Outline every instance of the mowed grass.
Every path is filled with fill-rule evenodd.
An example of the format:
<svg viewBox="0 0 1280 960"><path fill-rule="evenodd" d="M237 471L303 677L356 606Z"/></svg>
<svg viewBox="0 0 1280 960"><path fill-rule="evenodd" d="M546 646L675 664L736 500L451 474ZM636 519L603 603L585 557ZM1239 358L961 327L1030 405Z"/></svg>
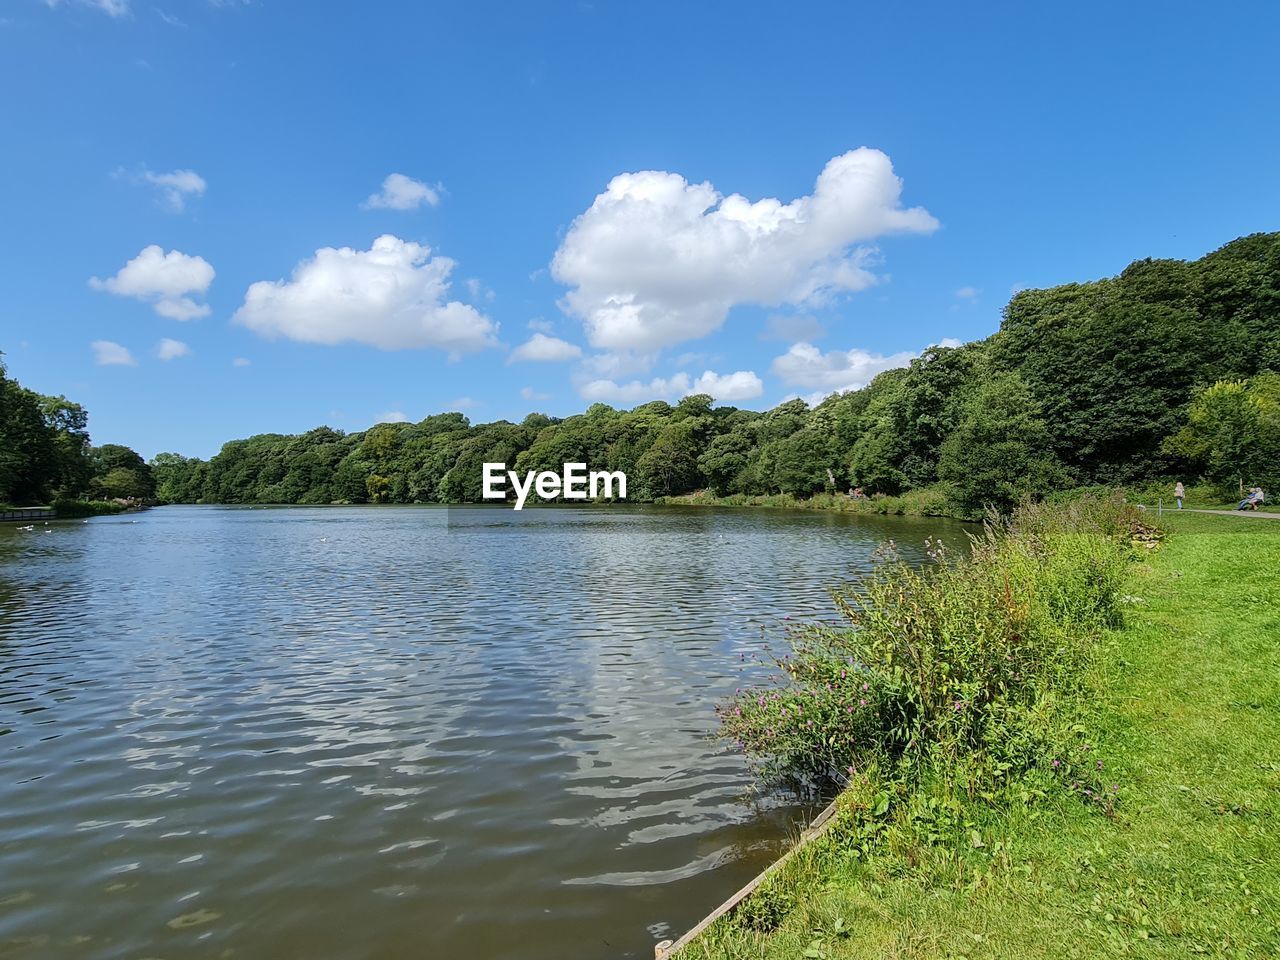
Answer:
<svg viewBox="0 0 1280 960"><path fill-rule="evenodd" d="M1114 817L1067 797L988 802L922 797L905 798L878 821L867 816L873 802L851 790L844 799L849 811L829 834L805 848L733 917L720 922L679 955L683 958L1220 957L1280 957L1280 524L1220 516L1166 513L1167 542L1135 565L1126 599L1126 626L1110 635L1093 677L1095 695L1084 716L1100 760L1118 788Z"/></svg>

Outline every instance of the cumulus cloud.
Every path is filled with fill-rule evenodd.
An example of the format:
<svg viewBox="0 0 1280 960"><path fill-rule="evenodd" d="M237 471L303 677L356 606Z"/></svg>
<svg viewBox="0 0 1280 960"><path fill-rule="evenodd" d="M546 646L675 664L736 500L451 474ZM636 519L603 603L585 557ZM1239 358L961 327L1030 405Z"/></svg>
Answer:
<svg viewBox="0 0 1280 960"><path fill-rule="evenodd" d="M834 350L825 353L807 342L793 344L786 353L776 358L772 364L773 373L786 384L818 391L804 398L812 403L814 397L821 398L834 392L842 392L862 388L877 375L887 370L906 366L921 354L917 352L904 351L888 355L876 354L856 348L845 351ZM961 345L959 340L945 338L935 346L956 347Z"/></svg>
<svg viewBox="0 0 1280 960"><path fill-rule="evenodd" d="M856 348L846 351L835 350L825 353L807 342L800 342L791 346L787 352L773 360L772 371L786 384L805 388L837 392L858 389L885 370L908 365L918 354L906 351L888 355L875 354Z"/></svg>
<svg viewBox="0 0 1280 960"><path fill-rule="evenodd" d="M706 393L718 402L732 402L758 397L763 391L763 384L753 371L739 371L723 375L707 370L694 381L687 373L679 372L668 378L654 378L647 382L636 380L620 383L610 379L597 379L584 384L579 392L586 401L630 405L656 399L675 399L694 394Z"/></svg>
<svg viewBox="0 0 1280 960"><path fill-rule="evenodd" d="M954 292L954 296L960 300L972 300L976 299L980 292L978 289L972 286L965 286L958 289Z"/></svg>
<svg viewBox="0 0 1280 960"><path fill-rule="evenodd" d="M167 207L175 213L183 212L188 197L201 197L207 188L207 182L192 169L170 171L166 173L156 173L145 169L140 176L142 180L159 189L162 199Z"/></svg>
<svg viewBox="0 0 1280 960"><path fill-rule="evenodd" d="M538 332L534 334L529 340L514 349L508 359L508 363L525 361L538 362L561 362L579 358L582 354L581 348L564 340Z"/></svg>
<svg viewBox="0 0 1280 960"><path fill-rule="evenodd" d="M159 245L150 245L122 267L115 276L106 279L90 278L91 288L150 302L159 315L182 321L209 315L209 305L196 302L190 295L204 295L215 276L214 268L201 257L188 255L176 250L165 252Z"/></svg>
<svg viewBox="0 0 1280 960"><path fill-rule="evenodd" d="M447 300L454 260L432 255L428 247L383 234L365 251L348 248L322 248L295 267L290 280L260 281L251 285L233 320L263 336L328 345L352 342L384 349L439 348L454 356L496 345L497 324L468 304Z"/></svg>
<svg viewBox="0 0 1280 960"><path fill-rule="evenodd" d="M187 344L179 340L168 338L162 338L156 346L156 356L163 361L168 361L190 355L191 351Z"/></svg>
<svg viewBox="0 0 1280 960"><path fill-rule="evenodd" d="M759 397L763 392L763 383L753 371L739 371L723 375L707 370L694 383L689 392L695 394L703 393L711 395L717 402L736 402Z"/></svg>
<svg viewBox="0 0 1280 960"><path fill-rule="evenodd" d="M706 335L719 328L736 304L797 305L823 302L838 293L863 289L879 279L871 272L875 249L864 244L882 235L901 232L931 233L939 224L923 207L905 208L900 203L902 186L887 155L875 149L861 148L831 159L818 177L813 193L785 203L773 198L751 201L740 195L723 196L709 183L691 184L677 174L659 171L620 174L573 223L552 260L553 277L571 288L562 301L565 309L583 322L591 345L605 349L651 350Z"/></svg>
<svg viewBox="0 0 1280 960"><path fill-rule="evenodd" d="M684 373L678 373L670 378L655 378L646 383L636 380L624 383L618 383L610 379L599 379L590 381L580 387L579 392L583 399L588 401L630 405L656 399L672 399L678 394L683 395L689 392L689 376Z"/></svg>
<svg viewBox="0 0 1280 960"><path fill-rule="evenodd" d="M128 349L120 344L112 341L98 340L91 343L95 364L102 366L116 365L131 366L136 366L137 362Z"/></svg>
<svg viewBox="0 0 1280 960"><path fill-rule="evenodd" d="M550 394L537 391L532 387L527 386L520 389L520 396L527 401L542 401L550 399Z"/></svg>
<svg viewBox="0 0 1280 960"><path fill-rule="evenodd" d="M399 173L392 173L386 177L379 192L369 196L361 207L365 209L387 209L403 211L416 209L424 205L435 207L440 203L439 186L434 188L422 182Z"/></svg>
<svg viewBox="0 0 1280 960"><path fill-rule="evenodd" d="M238 368L243 368L251 366L252 362L250 359L243 357L235 357L232 362L232 366Z"/></svg>
<svg viewBox="0 0 1280 960"><path fill-rule="evenodd" d="M409 421L408 417L403 411L396 410L380 413L375 420L375 424L388 423L405 423Z"/></svg>
<svg viewBox="0 0 1280 960"><path fill-rule="evenodd" d="M636 354L629 351L622 351L586 355L579 366L579 374L586 379L610 379L615 380L642 375L650 371L658 358L657 354Z"/></svg>

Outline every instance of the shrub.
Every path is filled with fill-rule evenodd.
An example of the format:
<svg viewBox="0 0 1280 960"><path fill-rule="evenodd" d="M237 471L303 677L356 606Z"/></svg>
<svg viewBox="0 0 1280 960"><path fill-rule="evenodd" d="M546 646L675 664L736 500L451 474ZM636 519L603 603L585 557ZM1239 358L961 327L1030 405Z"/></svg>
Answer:
<svg viewBox="0 0 1280 960"><path fill-rule="evenodd" d="M77 500L60 498L53 502L52 506L58 518L75 518L119 513L129 509L129 505L122 502L97 500Z"/></svg>
<svg viewBox="0 0 1280 960"><path fill-rule="evenodd" d="M874 766L911 776L923 771L952 781L997 780L1038 766L1057 772L1079 746L1063 707L1080 694L1086 665L1103 630L1119 624L1121 591L1137 516L1119 497L1086 496L1064 506L1023 505L1008 520L989 519L965 559L946 558L940 544L930 544L931 566L917 570L892 557L861 589L845 588L834 593L841 619L834 625L807 625L789 632L789 652L776 661L782 673L776 683L745 690L720 707L722 735L735 741L770 782L841 783L852 773Z"/></svg>

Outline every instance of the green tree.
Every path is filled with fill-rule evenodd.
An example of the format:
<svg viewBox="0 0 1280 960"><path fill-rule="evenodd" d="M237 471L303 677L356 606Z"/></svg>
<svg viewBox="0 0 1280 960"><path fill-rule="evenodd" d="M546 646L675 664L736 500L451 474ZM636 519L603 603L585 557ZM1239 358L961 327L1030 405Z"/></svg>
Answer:
<svg viewBox="0 0 1280 960"><path fill-rule="evenodd" d="M636 466L642 485L652 496L663 496L686 492L697 488L701 480L698 464L699 449L695 439L697 421L690 419L670 423L664 427L647 451L638 458Z"/></svg>
<svg viewBox="0 0 1280 960"><path fill-rule="evenodd" d="M1247 381L1229 380L1219 381L1197 393L1187 411L1187 422L1180 431L1165 442L1166 450L1200 469L1207 478L1224 486L1240 483L1275 487L1280 481L1280 374L1266 372Z"/></svg>
<svg viewBox="0 0 1280 960"><path fill-rule="evenodd" d="M979 387L965 405L961 421L941 445L938 473L949 486L949 497L957 510L974 517L990 506L1007 513L1024 498L1041 496L1065 484L1066 473L1051 452L1051 437L1030 389L1016 374L996 374Z"/></svg>
<svg viewBox="0 0 1280 960"><path fill-rule="evenodd" d="M4 365L0 361L0 502L19 504L43 503L48 499L59 476L60 456L57 433L44 418L40 396L7 377Z"/></svg>

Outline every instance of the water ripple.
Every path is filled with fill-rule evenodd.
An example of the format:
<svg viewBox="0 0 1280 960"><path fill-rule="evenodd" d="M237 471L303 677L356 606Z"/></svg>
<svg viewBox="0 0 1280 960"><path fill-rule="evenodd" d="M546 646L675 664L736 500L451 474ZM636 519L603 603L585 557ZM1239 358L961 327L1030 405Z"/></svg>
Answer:
<svg viewBox="0 0 1280 960"><path fill-rule="evenodd" d="M778 803L743 803L750 779L740 759L712 740L714 702L743 682L765 637L777 638L785 619L828 615L827 584L866 575L876 543L892 536L909 557L944 524L760 511L349 508L283 509L164 508L136 516L51 525L45 537L0 530L0 956L122 959L135 956L576 958L651 955L653 939L688 926L769 860L803 810Z"/></svg>

